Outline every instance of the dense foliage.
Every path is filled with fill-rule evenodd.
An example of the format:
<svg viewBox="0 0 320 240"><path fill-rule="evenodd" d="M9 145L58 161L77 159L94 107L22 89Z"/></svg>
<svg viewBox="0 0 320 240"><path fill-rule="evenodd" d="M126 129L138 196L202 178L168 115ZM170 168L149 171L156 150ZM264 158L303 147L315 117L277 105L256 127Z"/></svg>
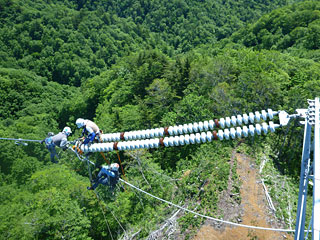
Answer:
<svg viewBox="0 0 320 240"><path fill-rule="evenodd" d="M306 58L310 58L319 61L319 49L320 45L319 40L320 3L317 1L307 1L299 4L295 4L284 8L280 8L262 17L256 22L248 27L243 29L232 36L233 41L242 43L248 47L253 47L256 49L272 49L284 52L290 52L290 54Z"/></svg>
<svg viewBox="0 0 320 240"><path fill-rule="evenodd" d="M204 0L146 1L142 0L84 1L52 0L42 1L0 0L0 136L42 140L50 130L57 133L66 125L70 126L75 134L69 140L77 138L80 133L74 122L79 117L93 119L105 133L161 127L235 115L269 108L291 112L307 105L306 99L315 98L320 93L319 33L319 1L309 1L298 3L283 1L218 1ZM174 208L124 186L119 186L113 194L106 188L98 187L99 198L85 188L89 183L87 166L78 160L72 152L59 151L59 164L51 164L46 147L38 143L30 143L26 146L19 146L10 141L0 141L0 239L110 239L139 232L140 239L146 237L175 212ZM122 176L134 185L159 197L207 215L220 217L217 207L221 194L227 187L229 174L233 173L233 192L239 192L238 178L230 161L233 149L240 145L253 152L267 145L270 149L273 169L285 179L290 178L290 186L296 190L300 164L302 129L296 120L288 129L279 130L276 134L238 141L219 142L153 150L139 150L120 153L126 176ZM191 236L204 220L188 214L181 214L179 221L179 232L185 238ZM100 154L94 154L89 158L98 164L104 163ZM119 162L116 152L111 152L106 157L112 162ZM284 204L279 196L279 206ZM289 217L283 213L283 221Z"/></svg>

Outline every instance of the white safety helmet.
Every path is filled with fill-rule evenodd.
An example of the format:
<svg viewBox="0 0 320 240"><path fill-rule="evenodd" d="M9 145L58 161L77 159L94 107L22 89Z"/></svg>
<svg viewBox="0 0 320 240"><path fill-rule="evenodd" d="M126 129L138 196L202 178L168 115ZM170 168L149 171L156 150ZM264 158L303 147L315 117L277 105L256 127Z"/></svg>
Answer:
<svg viewBox="0 0 320 240"><path fill-rule="evenodd" d="M110 166L112 170L117 171L118 171L119 167L119 164L117 163L112 163Z"/></svg>
<svg viewBox="0 0 320 240"><path fill-rule="evenodd" d="M48 132L47 136L49 137L54 136L54 133L52 132Z"/></svg>
<svg viewBox="0 0 320 240"><path fill-rule="evenodd" d="M63 131L68 137L72 132L70 127L69 127L65 127L63 130Z"/></svg>
<svg viewBox="0 0 320 240"><path fill-rule="evenodd" d="M80 128L84 126L85 124L85 120L81 118L79 118L76 120L76 124L78 128Z"/></svg>

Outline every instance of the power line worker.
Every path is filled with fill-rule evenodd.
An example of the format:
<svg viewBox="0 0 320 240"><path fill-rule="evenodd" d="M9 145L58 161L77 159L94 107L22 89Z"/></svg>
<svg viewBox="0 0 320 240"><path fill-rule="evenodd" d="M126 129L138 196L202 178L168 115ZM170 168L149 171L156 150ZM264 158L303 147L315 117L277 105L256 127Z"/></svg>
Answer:
<svg viewBox="0 0 320 240"><path fill-rule="evenodd" d="M76 124L78 128L83 128L82 134L81 137L85 136L83 135L88 135L84 141L83 144L85 144L92 143L94 140L96 136L99 142L100 141L100 137L99 139L100 134L100 130L98 126L93 121L80 118L79 117L76 121Z"/></svg>
<svg viewBox="0 0 320 240"><path fill-rule="evenodd" d="M49 150L50 154L51 161L54 163L57 163L57 161L55 161L55 157L56 155L59 160L59 156L57 155L55 147L57 146L63 149L64 150L66 150L68 146L68 142L67 139L70 135L72 132L70 127L65 127L61 132L55 135L51 132L48 133L48 137L41 141L41 143L45 143L48 150Z"/></svg>
<svg viewBox="0 0 320 240"><path fill-rule="evenodd" d="M110 165L103 165L97 168L100 170L97 177L94 181L92 187L87 187L88 190L93 190L100 184L106 185L110 187L112 190L115 187L119 180L119 164L115 163L114 163Z"/></svg>

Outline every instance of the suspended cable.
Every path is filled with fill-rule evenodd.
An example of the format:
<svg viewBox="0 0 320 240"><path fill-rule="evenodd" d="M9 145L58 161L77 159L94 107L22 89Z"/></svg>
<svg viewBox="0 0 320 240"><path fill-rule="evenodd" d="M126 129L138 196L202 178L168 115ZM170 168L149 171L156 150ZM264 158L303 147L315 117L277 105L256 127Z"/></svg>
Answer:
<svg viewBox="0 0 320 240"><path fill-rule="evenodd" d="M90 166L90 162L89 162L88 158L86 158L87 162L88 168L89 177L91 186L92 186L93 179L92 178L92 174Z"/></svg>
<svg viewBox="0 0 320 240"><path fill-rule="evenodd" d="M19 139L11 138L0 138L0 140L10 140L14 141L27 142L37 142L39 143L43 140L37 140L29 139L25 139L17 138Z"/></svg>
<svg viewBox="0 0 320 240"><path fill-rule="evenodd" d="M108 208L111 213L116 220L119 225L124 232L126 236L127 234L125 230L118 219L117 218L113 212L113 211Z"/></svg>
<svg viewBox="0 0 320 240"><path fill-rule="evenodd" d="M106 205L105 204L106 209L107 207L108 209L116 220L119 225L121 228L125 233L126 236L127 234L125 230L118 219L117 218L111 209ZM97 196L97 197L100 201L101 199L99 195L96 191L96 189L94 192ZM104 202L103 199L102 201Z"/></svg>
<svg viewBox="0 0 320 240"><path fill-rule="evenodd" d="M77 151L70 147L68 147L68 149L75 153L79 160L83 162L85 161L87 162L89 178L90 180L90 186L92 187L93 180L92 178L92 174L90 166L90 164L96 165L94 163L89 160L87 156L83 159L81 157ZM107 220L103 209L100 203L99 197L98 196L96 190L94 190L95 196L96 198L103 215L107 228L112 239L113 240L114 240L112 233Z"/></svg>
<svg viewBox="0 0 320 240"><path fill-rule="evenodd" d="M117 158L118 156L119 163L121 167L122 173L125 179L127 180L126 176L125 175L123 167L121 161L120 156L118 150L117 152ZM126 188L123 189L126 191Z"/></svg>
<svg viewBox="0 0 320 240"><path fill-rule="evenodd" d="M183 210L191 213L198 216L209 219L214 221L223 223L240 227L243 227L253 229L265 230L283 232L295 232L295 230L289 229L279 229L262 227L246 225L244 224L234 223L232 222L219 219L204 215L188 209L168 201L155 196L131 184L127 182L122 179L118 179L122 182L139 191L149 196L158 200L166 203L173 206ZM305 230L306 232L309 230Z"/></svg>
<svg viewBox="0 0 320 240"><path fill-rule="evenodd" d="M116 153L117 153L118 158L121 168L122 172L125 178L125 175L122 165L120 157L118 150Z"/></svg>
<svg viewBox="0 0 320 240"><path fill-rule="evenodd" d="M168 176L167 176L164 174L158 172L147 164L145 163L141 164L139 158L139 156L136 156L129 152L128 153L129 157L130 156L136 160L137 160L139 167L140 165L141 171L141 172L144 178L145 178L144 175L142 171L142 167L144 167L149 170L150 170L154 173L163 177L167 178L170 184L172 184L171 181L179 181L179 179L174 179ZM147 183L148 181L146 179L145 179L146 181Z"/></svg>
<svg viewBox="0 0 320 240"><path fill-rule="evenodd" d="M200 122L162 128L144 130L109 134L102 134L101 139L104 141L115 141L110 143L101 143L89 145L83 145L76 150L69 147L77 156L79 160L87 162L90 181L92 186L92 173L89 164L96 165L88 159L88 156L82 157L81 152L100 152L106 161L103 152L116 150L124 177L125 177L118 150L130 150L142 148L157 148L161 146L169 147L170 146L178 146L190 144L210 142L213 140L225 140L246 137L250 135L253 136L256 134L261 135L262 133L267 134L269 131L274 132L276 128L287 125L290 119L293 117L303 116L303 112L297 110L298 114L290 115L283 111L274 112L270 109L267 111L263 110L259 112L252 113L223 118ZM201 214L160 198L153 195L133 185L122 179L118 180L141 192L149 196L173 206L201 217L226 224L254 229L267 230L285 232L295 232L295 230L289 229L279 229L260 227L247 225L226 221ZM257 122L262 120L266 121L267 118L271 119L278 114L279 116L280 124L275 124L269 121L269 125L265 122L247 126L239 127L240 125ZM9 140L16 141L16 145L22 142L42 142L42 140L6 138L0 138L0 140ZM96 195L97 199L105 220L112 239L113 237L108 223L101 205L97 193ZM237 128L223 129L227 127L233 126ZM116 142L121 140L128 140L130 141ZM223 128L216 131L215 128ZM304 230L306 233L310 230ZM212 132L207 130L213 130Z"/></svg>
<svg viewBox="0 0 320 240"><path fill-rule="evenodd" d="M168 176L162 173L159 173L158 171L146 164L144 164L144 168L145 167L150 170L154 173L165 178L167 178L170 184L174 184L172 183L170 182L176 182L181 180L179 179L175 179Z"/></svg>
<svg viewBox="0 0 320 240"><path fill-rule="evenodd" d="M101 210L105 221L110 235L112 239L113 240L114 240L113 236L111 232L111 229L110 228L107 220L103 209L100 202L96 192L95 191L97 190L94 190L95 195L96 197Z"/></svg>

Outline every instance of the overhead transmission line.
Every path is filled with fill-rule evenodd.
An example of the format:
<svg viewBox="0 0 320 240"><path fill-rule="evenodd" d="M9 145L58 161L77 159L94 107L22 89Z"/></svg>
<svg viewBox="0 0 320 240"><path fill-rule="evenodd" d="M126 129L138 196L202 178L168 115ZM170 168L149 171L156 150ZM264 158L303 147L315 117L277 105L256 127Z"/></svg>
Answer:
<svg viewBox="0 0 320 240"><path fill-rule="evenodd" d="M127 182L120 178L119 180L124 183L133 188L151 197L163 202L180 209L198 216L211 220L218 222L235 226L248 228L253 229L265 230L283 232L295 232L295 230L289 229L283 229L269 228L263 227L253 226L242 224L236 223L215 218L202 214L196 212L192 210L186 209L188 208L183 207L171 202L158 197L147 192ZM307 231L309 230L304 230Z"/></svg>
<svg viewBox="0 0 320 240"><path fill-rule="evenodd" d="M23 142L36 142L41 143L42 140L25 139L18 138L0 138L0 140L6 140L15 141L15 144L20 145L20 144L24 145L28 145L29 144Z"/></svg>
<svg viewBox="0 0 320 240"><path fill-rule="evenodd" d="M89 161L87 155L84 160L80 154L90 152L103 152L123 150L132 150L142 148L157 148L161 146L167 147L172 146L179 146L187 144L203 143L217 140L232 139L264 134L271 132L275 132L275 129L287 125L292 118L301 117L306 118L307 114L312 121L314 121L313 115L308 113L315 110L297 109L297 114L290 115L283 111L276 112L269 109L267 111L263 110L259 112L252 113L223 118L201 122L163 128L151 129L136 131L118 133L104 134L100 138L108 143L98 143L87 146L81 145L80 149L76 149L68 148L75 152L80 161L87 161L90 181L92 180L90 164L95 164ZM253 226L226 221L201 214L155 196L138 188L120 178L120 181L141 192L161 201L173 206L201 217L226 224L254 229L267 230L285 232L293 232L296 230L288 229L278 229ZM40 140L5 138L0 138L0 140L15 140L17 144L28 141L33 142L41 142ZM280 124L274 124L271 120L268 125L266 122L253 124L255 122L265 121L268 119L273 119L274 115L279 115ZM316 111L319 115L319 99L316 97ZM317 118L315 130L319 136L319 121ZM319 231L313 226L312 232L318 235ZM301 225L300 232L304 232L309 231L303 229ZM252 123L248 126L239 127L240 125ZM313 225L318 221L313 220ZM213 129L221 128L217 131ZM300 185L300 195L302 194ZM229 129L224 127L230 127L234 126ZM303 219L306 213L303 213ZM314 154L315 156L320 154Z"/></svg>

